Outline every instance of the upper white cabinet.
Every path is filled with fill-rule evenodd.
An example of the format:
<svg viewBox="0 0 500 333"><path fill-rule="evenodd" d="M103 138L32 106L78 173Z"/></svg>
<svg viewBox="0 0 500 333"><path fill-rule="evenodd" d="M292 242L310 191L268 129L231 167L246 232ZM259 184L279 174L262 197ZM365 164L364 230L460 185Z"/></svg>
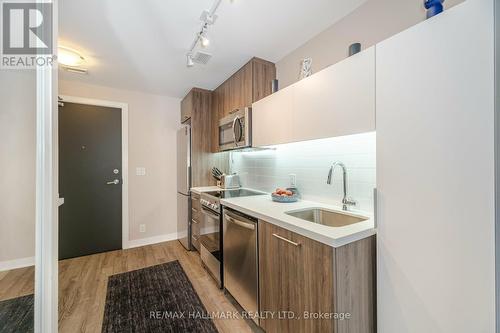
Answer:
<svg viewBox="0 0 500 333"><path fill-rule="evenodd" d="M375 48L372 47L325 69L308 78L301 80L293 86L294 96L293 131L297 141L318 139L367 132L375 130Z"/></svg>
<svg viewBox="0 0 500 333"><path fill-rule="evenodd" d="M293 129L293 89L283 89L257 102L253 103L252 108L252 145L257 147L271 145L280 144L294 141L292 127Z"/></svg>
<svg viewBox="0 0 500 333"><path fill-rule="evenodd" d="M375 48L372 47L325 69L253 104L253 146L262 146L325 138L367 132L375 130Z"/></svg>

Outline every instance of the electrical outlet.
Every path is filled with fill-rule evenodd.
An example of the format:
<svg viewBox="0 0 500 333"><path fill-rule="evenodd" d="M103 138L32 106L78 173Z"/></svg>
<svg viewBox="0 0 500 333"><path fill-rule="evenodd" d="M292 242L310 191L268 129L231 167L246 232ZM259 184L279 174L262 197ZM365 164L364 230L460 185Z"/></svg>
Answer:
<svg viewBox="0 0 500 333"><path fill-rule="evenodd" d="M296 187L296 174L289 174L290 186L291 187Z"/></svg>
<svg viewBox="0 0 500 333"><path fill-rule="evenodd" d="M144 224L140 224L140 233L142 233L146 232L146 225Z"/></svg>
<svg viewBox="0 0 500 333"><path fill-rule="evenodd" d="M136 170L136 175L139 176L145 176L146 174L146 168L144 167L137 167Z"/></svg>

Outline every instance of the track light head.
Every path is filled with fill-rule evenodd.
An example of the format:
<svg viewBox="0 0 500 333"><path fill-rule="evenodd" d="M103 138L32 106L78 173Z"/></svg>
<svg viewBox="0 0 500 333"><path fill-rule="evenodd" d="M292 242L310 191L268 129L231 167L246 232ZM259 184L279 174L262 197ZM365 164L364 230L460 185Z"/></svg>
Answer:
<svg viewBox="0 0 500 333"><path fill-rule="evenodd" d="M186 59L187 57L187 61L186 66L189 68L194 66L194 64L193 59L191 54L187 54Z"/></svg>
<svg viewBox="0 0 500 333"><path fill-rule="evenodd" d="M210 42L210 41L204 34L200 34L199 37L200 43L203 48L205 48L209 46Z"/></svg>
<svg viewBox="0 0 500 333"><path fill-rule="evenodd" d="M204 10L201 15L200 18L201 21L206 23L208 25L213 25L216 21L218 16L215 14L209 14L211 13L207 10Z"/></svg>

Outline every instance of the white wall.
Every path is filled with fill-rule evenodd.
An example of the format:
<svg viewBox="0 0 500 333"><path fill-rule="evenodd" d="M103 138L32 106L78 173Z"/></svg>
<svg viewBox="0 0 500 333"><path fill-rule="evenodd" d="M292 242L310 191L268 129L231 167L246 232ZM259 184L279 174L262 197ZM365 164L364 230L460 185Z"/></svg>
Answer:
<svg viewBox="0 0 500 333"><path fill-rule="evenodd" d="M333 185L327 185L326 182L329 169L333 162L342 161L348 168L348 194L358 202L357 209L369 212L373 211L373 189L376 185L376 136L374 132L355 135L281 145L274 147L277 149L251 152L232 152L231 157L231 171L240 173L243 186L268 192L272 192L278 187L289 187L289 173L297 174L297 185L302 195L303 199L339 205L343 197L342 172L340 168L336 168L333 180Z"/></svg>
<svg viewBox="0 0 500 333"><path fill-rule="evenodd" d="M297 81L301 59L311 57L313 61L312 70L316 72L347 57L349 45L356 42L362 43L363 50L426 19L426 12L423 6L423 0L369 0L347 16L313 38L276 63L280 89ZM447 9L465 0L446 0L444 4Z"/></svg>
<svg viewBox="0 0 500 333"><path fill-rule="evenodd" d="M35 170L36 166L35 137L36 126L35 121L36 112L35 81L35 72L30 70L13 71L9 70L0 70L0 77L0 229L0 269L5 266L5 262L25 258L32 258L24 261L26 265L32 263L35 252Z"/></svg>
<svg viewBox="0 0 500 333"><path fill-rule="evenodd" d="M129 111L129 220L130 240L169 235L177 232L176 175L176 132L180 125L180 99L142 93L86 84L75 81L65 81L59 80L59 94L128 103ZM146 167L146 176L135 176L136 167ZM139 233L139 224L146 224L146 233Z"/></svg>

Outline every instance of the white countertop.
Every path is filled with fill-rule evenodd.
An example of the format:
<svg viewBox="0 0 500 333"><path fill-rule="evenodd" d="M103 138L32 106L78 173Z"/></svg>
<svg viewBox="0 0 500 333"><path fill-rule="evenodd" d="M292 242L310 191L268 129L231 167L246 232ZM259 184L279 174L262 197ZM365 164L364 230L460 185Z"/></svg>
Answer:
<svg viewBox="0 0 500 333"><path fill-rule="evenodd" d="M377 231L374 227L374 222L373 215L357 211L347 212L343 212L341 207L303 200L293 203L281 203L273 202L270 195L266 195L241 197L225 199L221 199L221 204L246 214L273 224L322 243L334 247L340 247L349 243L374 235ZM337 211L344 213L367 217L368 220L342 227L331 227L307 221L285 214L285 212L296 210L306 209L304 208L322 208Z"/></svg>
<svg viewBox="0 0 500 333"><path fill-rule="evenodd" d="M217 186L206 186L204 187L193 187L190 189L191 191L197 194L201 194L203 192L207 192L221 190L221 188Z"/></svg>
<svg viewBox="0 0 500 333"><path fill-rule="evenodd" d="M267 194L267 193L257 190L249 188L243 187L233 188L229 188L225 189L218 186L207 186L203 187L192 187L190 190L196 194L200 194L204 192L219 191L223 191L242 190L247 190L257 192L259 192L263 194Z"/></svg>

